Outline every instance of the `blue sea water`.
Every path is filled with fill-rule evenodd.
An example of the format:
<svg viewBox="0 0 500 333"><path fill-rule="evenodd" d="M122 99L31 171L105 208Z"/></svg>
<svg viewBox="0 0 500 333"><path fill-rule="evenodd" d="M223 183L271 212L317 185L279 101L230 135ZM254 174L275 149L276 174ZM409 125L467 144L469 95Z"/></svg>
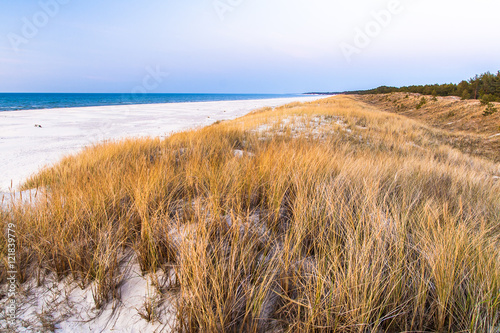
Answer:
<svg viewBox="0 0 500 333"><path fill-rule="evenodd" d="M235 100L246 100L276 98L302 96L299 94L200 94L135 94L103 93L96 94L92 93L0 93L0 111L30 110L37 109L65 108L95 106L118 105L145 104L167 103L190 102L224 101Z"/></svg>

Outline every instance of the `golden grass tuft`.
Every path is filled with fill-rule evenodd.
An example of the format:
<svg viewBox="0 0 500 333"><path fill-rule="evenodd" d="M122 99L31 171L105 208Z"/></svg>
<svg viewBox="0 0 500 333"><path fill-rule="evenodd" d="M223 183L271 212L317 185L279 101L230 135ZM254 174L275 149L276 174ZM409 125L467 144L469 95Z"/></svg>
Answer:
<svg viewBox="0 0 500 333"><path fill-rule="evenodd" d="M19 203L0 212L3 224L16 220L18 227L18 252L22 260L21 275L24 281L50 271L62 276L71 275L84 286L94 281L97 308L118 295L120 253L132 248L144 272L174 268L178 287L177 324L178 332L382 332L420 331L493 332L500 330L500 180L500 165L485 159L469 156L447 145L448 133L398 115L387 113L345 95L305 104L296 104L255 112L238 119L174 135L166 139L135 139L97 145L65 159L28 180L23 188L46 188L46 196L31 205ZM5 243L0 243L3 258L6 254Z"/></svg>

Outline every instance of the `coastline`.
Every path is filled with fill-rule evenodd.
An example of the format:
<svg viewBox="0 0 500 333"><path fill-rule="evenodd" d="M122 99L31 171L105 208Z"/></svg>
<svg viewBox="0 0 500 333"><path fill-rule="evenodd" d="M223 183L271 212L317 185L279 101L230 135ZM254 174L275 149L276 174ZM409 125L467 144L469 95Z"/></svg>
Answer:
<svg viewBox="0 0 500 333"><path fill-rule="evenodd" d="M0 196L9 194L11 187L14 192L25 179L45 166L53 164L66 155L75 153L85 147L99 142L130 137L165 137L175 132L195 127L209 125L217 121L237 118L257 109L265 107L275 107L294 102L307 102L325 98L325 96L305 96L298 97L251 100L237 100L210 102L195 102L86 107L14 111L4 111L0 113L0 148L2 159L0 166Z"/></svg>

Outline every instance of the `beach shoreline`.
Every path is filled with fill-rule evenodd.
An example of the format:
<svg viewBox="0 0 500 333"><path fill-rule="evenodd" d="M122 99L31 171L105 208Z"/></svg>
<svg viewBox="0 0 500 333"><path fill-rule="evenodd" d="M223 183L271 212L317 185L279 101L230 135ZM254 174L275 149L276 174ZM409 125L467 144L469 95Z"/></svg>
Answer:
<svg viewBox="0 0 500 333"><path fill-rule="evenodd" d="M108 140L114 140L130 137L165 137L175 132L201 126L207 126L217 121L237 118L257 109L265 107L274 107L295 102L308 102L326 98L326 96L301 96L297 97L250 100L238 100L207 102L194 102L108 106L102 106L14 111L0 111L0 149L2 160L0 167L0 197L17 190L18 186L31 175L45 166L54 164L67 155L75 153L87 146Z"/></svg>

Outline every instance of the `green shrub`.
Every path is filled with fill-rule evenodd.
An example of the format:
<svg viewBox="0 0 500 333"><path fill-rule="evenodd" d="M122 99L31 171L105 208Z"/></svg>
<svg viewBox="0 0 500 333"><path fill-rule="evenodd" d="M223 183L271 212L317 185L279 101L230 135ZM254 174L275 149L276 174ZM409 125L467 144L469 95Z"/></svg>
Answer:
<svg viewBox="0 0 500 333"><path fill-rule="evenodd" d="M417 110L421 108L421 107L427 103L427 101L425 97L422 97L419 102L417 106L416 107Z"/></svg>
<svg viewBox="0 0 500 333"><path fill-rule="evenodd" d="M480 100L482 106L483 105L488 105L492 102L496 100L495 96L490 94L486 94L482 96Z"/></svg>
<svg viewBox="0 0 500 333"><path fill-rule="evenodd" d="M465 90L464 90L461 96L462 101L463 100L467 100L470 99L471 95L469 91Z"/></svg>
<svg viewBox="0 0 500 333"><path fill-rule="evenodd" d="M494 106L492 103L488 103L487 106L487 107L483 113L483 116L488 116L493 114L497 112L498 111Z"/></svg>

